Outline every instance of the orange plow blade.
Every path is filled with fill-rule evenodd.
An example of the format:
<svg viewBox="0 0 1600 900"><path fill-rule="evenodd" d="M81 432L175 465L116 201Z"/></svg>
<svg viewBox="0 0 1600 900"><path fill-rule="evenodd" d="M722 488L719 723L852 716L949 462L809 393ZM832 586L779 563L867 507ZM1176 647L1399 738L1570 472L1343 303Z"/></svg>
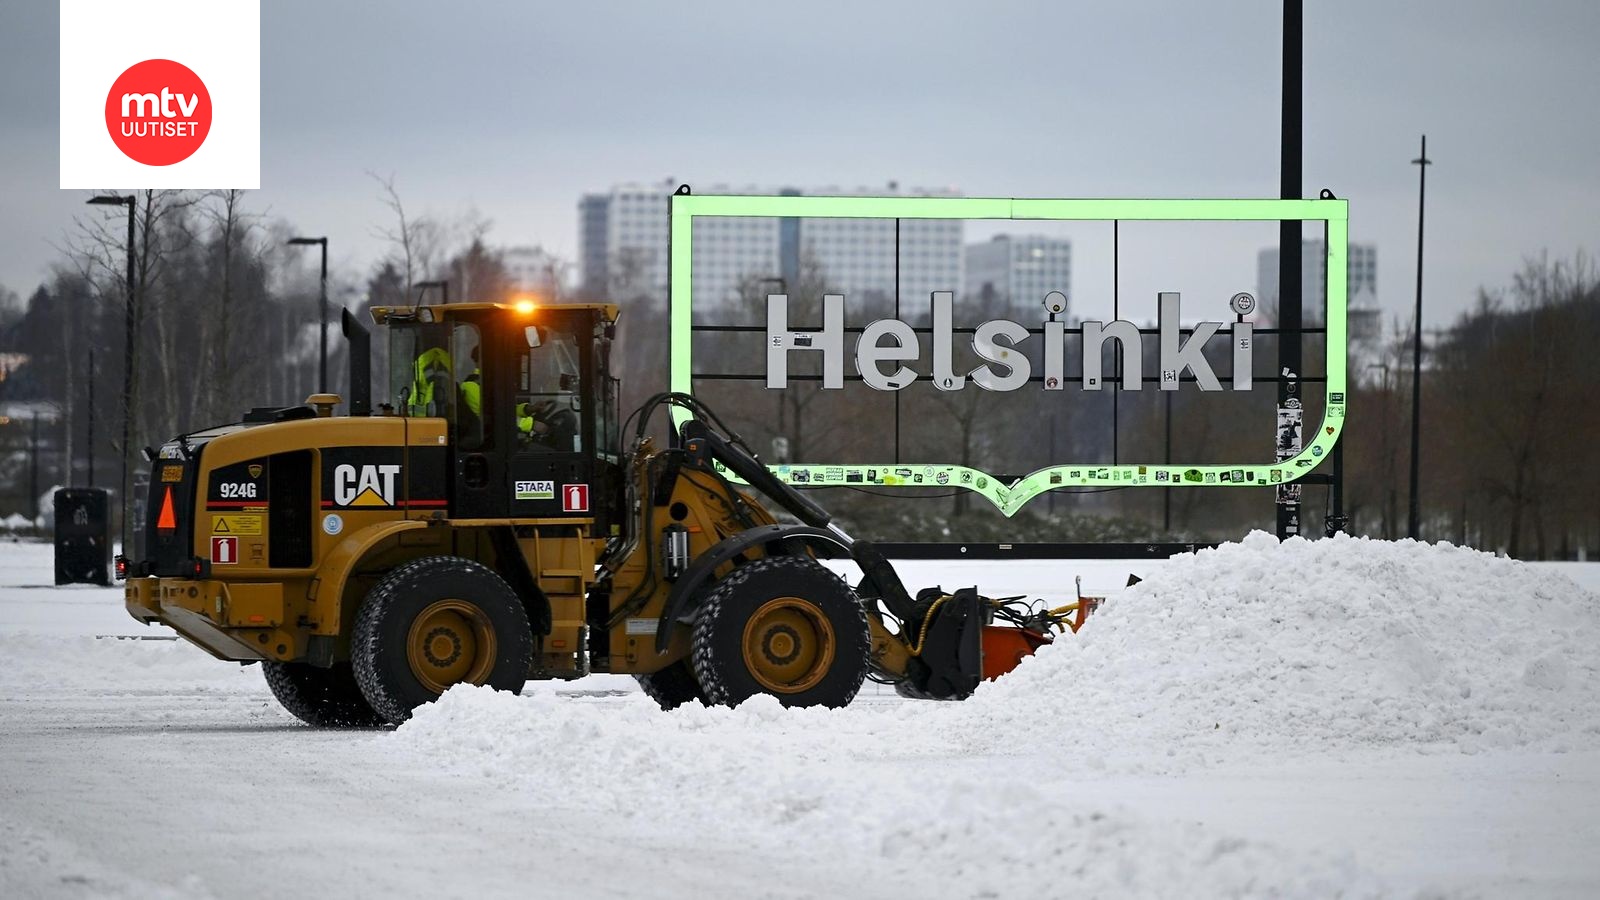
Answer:
<svg viewBox="0 0 1600 900"><path fill-rule="evenodd" d="M983 627L982 642L982 676L984 680L993 680L1015 669L1025 657L1032 655L1039 647L1054 641L1052 635L1025 628L989 625Z"/></svg>

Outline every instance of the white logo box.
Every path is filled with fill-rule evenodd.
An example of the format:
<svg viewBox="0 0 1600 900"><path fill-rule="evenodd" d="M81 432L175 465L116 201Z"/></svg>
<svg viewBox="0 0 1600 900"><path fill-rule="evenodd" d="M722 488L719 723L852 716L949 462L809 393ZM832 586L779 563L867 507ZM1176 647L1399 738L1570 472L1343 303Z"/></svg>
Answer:
<svg viewBox="0 0 1600 900"><path fill-rule="evenodd" d="M260 0L60 0L60 188L65 189L259 189L260 181ZM148 59L171 59L195 71L211 96L213 119L204 143L187 159L168 166L148 166L130 159L114 143L105 123L105 102L115 80L130 66Z"/></svg>

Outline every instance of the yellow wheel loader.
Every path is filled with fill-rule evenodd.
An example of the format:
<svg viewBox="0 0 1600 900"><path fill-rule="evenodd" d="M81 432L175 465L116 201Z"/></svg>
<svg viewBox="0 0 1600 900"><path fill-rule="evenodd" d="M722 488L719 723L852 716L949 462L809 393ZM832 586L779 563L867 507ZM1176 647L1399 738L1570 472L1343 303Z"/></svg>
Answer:
<svg viewBox="0 0 1600 900"><path fill-rule="evenodd" d="M116 561L129 612L142 623L164 623L220 659L261 664L271 690L289 711L309 723L328 726L397 723L456 683L518 691L528 679L578 678L593 672L630 673L666 709L691 701L731 705L762 692L792 706L847 705L867 677L894 684L909 696L960 699L1052 637L1074 611L933 588L912 597L873 543L848 536L815 502L776 478L715 414L689 394L658 394L619 426L618 381L610 375L616 306L463 303L372 310L391 347L384 404L371 407L369 331L346 312L351 365L349 416L332 415L340 397L317 393L304 406L252 409L241 422L184 435L145 451L152 469L141 553ZM863 574L852 587L818 560L848 557ZM669 415L664 447L647 435L656 415ZM795 520L778 522L767 503Z"/></svg>

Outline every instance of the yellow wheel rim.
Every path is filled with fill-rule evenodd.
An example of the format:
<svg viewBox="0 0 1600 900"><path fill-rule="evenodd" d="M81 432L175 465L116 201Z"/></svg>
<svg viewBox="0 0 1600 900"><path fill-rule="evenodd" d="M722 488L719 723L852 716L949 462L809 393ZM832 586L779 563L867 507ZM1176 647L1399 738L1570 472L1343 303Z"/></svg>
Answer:
<svg viewBox="0 0 1600 900"><path fill-rule="evenodd" d="M486 615L475 605L456 599L444 599L429 605L413 620L406 642L408 662L412 672L423 686L433 693L442 693L452 685L463 682L480 685L486 682L496 660L497 644L494 630Z"/></svg>
<svg viewBox="0 0 1600 900"><path fill-rule="evenodd" d="M831 667L835 656L836 643L833 628L825 615L812 603L796 597L783 597L767 601L748 619L743 632L742 649L746 667L761 686L771 693L792 694L808 690L821 681Z"/></svg>

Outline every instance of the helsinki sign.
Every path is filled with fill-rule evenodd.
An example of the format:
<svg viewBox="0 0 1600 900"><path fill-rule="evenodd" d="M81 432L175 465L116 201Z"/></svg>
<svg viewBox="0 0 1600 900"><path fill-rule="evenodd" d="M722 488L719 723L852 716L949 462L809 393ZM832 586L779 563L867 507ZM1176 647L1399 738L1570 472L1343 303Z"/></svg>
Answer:
<svg viewBox="0 0 1600 900"><path fill-rule="evenodd" d="M697 217L794 217L902 219L999 219L1053 221L1322 221L1326 229L1326 376L1323 420L1297 455L1271 462L1195 465L1176 463L1054 464L1004 483L988 472L961 465L888 462L866 465L805 461L770 467L788 483L822 486L872 485L891 488L956 487L982 494L1009 516L1034 498L1063 487L1269 486L1294 482L1327 458L1339 437L1346 412L1347 201L1341 200L1165 200L695 196L684 188L672 197L670 241L671 389L692 392L692 221ZM916 329L898 319L879 319L862 328L852 362L868 388L898 392L926 376L939 391L963 390L968 382L985 391L1013 391L1033 380L1033 361L1020 347L1036 333L1044 339L1038 355L1044 391L1064 389L1067 325L1053 320L1034 330L1007 320L986 321L971 331L972 352L984 362L966 373L954 370L953 293L939 290L931 295L931 367L925 376L905 364L923 357ZM1176 391L1187 372L1203 391L1251 390L1253 327L1241 319L1254 303L1245 293L1232 298L1238 322L1203 322L1182 330L1179 293L1161 293L1158 299L1159 389ZM767 388L786 389L791 354L821 353L823 389L843 388L846 362L844 296L825 295L821 330L791 330L785 294L767 296ZM1121 388L1139 391L1143 378L1143 343L1137 325L1122 321L1081 323L1083 389L1102 389L1101 349L1109 340L1122 348ZM1202 350L1226 326L1232 353L1232 371L1225 389Z"/></svg>
<svg viewBox="0 0 1600 900"><path fill-rule="evenodd" d="M1032 364L1026 355L1011 351L1031 336L1028 328L1010 320L992 320L979 325L973 332L972 349L986 363L963 375L953 371L952 291L932 293L933 350L931 382L940 391L962 390L968 378L981 389L1000 392L1015 390L1030 381ZM767 388L786 389L789 353L800 351L822 352L823 389L844 388L844 295L824 295L822 331L795 332L788 330L788 296L777 294L767 296ZM1192 371L1202 391L1221 390L1220 383L1202 351L1207 341L1223 326L1218 322L1200 322L1186 339L1181 336L1179 293L1159 294L1160 389L1177 391L1183 372ZM879 319L866 326L857 344L855 362L865 384L878 391L900 391L920 376L904 364L885 375L882 365L920 359L920 345L913 327L898 319ZM1101 390L1102 348L1107 340L1117 341L1122 351L1121 385L1128 390L1141 390L1144 348L1139 328L1130 321L1084 321L1082 328L1082 383L1085 390ZM1045 391L1063 388L1066 324L1052 318L1043 324L1043 376ZM1252 385L1252 324L1239 321L1231 326L1233 350L1232 390L1249 391ZM1235 304L1255 305L1248 294L1235 295Z"/></svg>

